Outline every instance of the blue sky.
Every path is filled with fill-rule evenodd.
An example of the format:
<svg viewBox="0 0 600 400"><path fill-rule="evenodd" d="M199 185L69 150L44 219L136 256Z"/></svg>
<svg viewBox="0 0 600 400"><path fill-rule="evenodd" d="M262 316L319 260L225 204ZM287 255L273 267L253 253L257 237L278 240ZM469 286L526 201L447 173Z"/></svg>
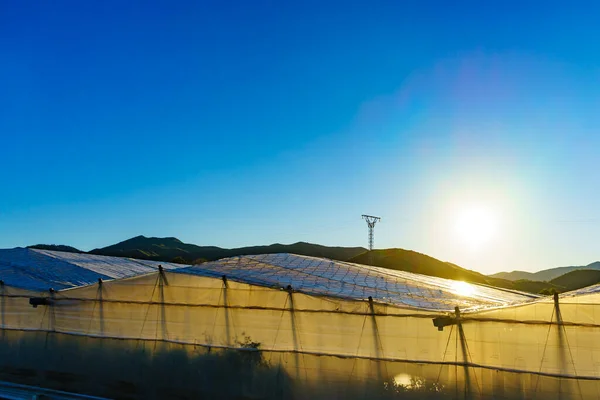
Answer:
<svg viewBox="0 0 600 400"><path fill-rule="evenodd" d="M600 259L598 240L600 184L597 155L600 145L600 29L595 18L600 10L592 3L559 7L547 2L455 2L392 1L386 2L134 2L7 2L0 6L0 248L46 243L68 244L87 250L136 236L175 236L186 242L227 247L305 241L329 245L366 246L367 230L359 215L367 212L384 218L376 228L376 246L409 248L486 273L517 269L531 270L588 263ZM457 216L472 207L485 207L495 219L494 236L476 249L453 231Z"/></svg>

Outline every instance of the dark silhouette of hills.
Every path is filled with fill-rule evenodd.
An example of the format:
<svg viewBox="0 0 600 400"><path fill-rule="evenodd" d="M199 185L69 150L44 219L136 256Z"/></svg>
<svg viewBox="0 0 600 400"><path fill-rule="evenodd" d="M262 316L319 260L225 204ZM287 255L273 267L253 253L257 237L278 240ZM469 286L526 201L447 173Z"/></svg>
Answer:
<svg viewBox="0 0 600 400"><path fill-rule="evenodd" d="M553 289L559 292L566 290L562 287L552 283L527 280L522 280L512 281L504 279L490 277L474 271L463 268L451 263L441 261L427 255L412 251L396 248L391 249L375 250L371 252L366 252L350 259L349 261L362 264L369 264L369 253L371 253L372 261L372 265L395 270L399 270L444 278L498 287L516 291L535 293L539 293L540 291Z"/></svg>
<svg viewBox="0 0 600 400"><path fill-rule="evenodd" d="M560 267L539 271L534 273L523 271L502 272L491 275L489 277L511 280L517 280L524 279L542 281L551 281L556 278L569 272L577 270L600 270L600 260L584 266L574 266Z"/></svg>
<svg viewBox="0 0 600 400"><path fill-rule="evenodd" d="M76 248L70 246L64 245L59 245L49 244L51 245L43 244L35 244L37 245L28 246L28 248L46 250L60 251L64 252L77 253L84 253L84 251L82 251Z"/></svg>
<svg viewBox="0 0 600 400"><path fill-rule="evenodd" d="M476 283L487 283L486 277L477 272L462 268L454 264L441 261L429 256L414 251L395 248L390 249L376 250L369 252L365 252L349 260L349 261L361 264L369 264L369 257L372 256L372 265L390 269L399 270L450 279L466 281Z"/></svg>
<svg viewBox="0 0 600 400"><path fill-rule="evenodd" d="M184 243L173 237L160 238L152 237L138 236L119 243L102 248L92 250L90 253L94 254L115 256L164 261L173 261L185 263L195 263L216 260L221 258L245 255L280 253L288 253L327 258L344 261L367 250L361 247L331 247L303 242L291 244L275 244L264 246L256 246L228 249L212 246L201 246Z"/></svg>
<svg viewBox="0 0 600 400"><path fill-rule="evenodd" d="M593 285L600 283L600 270L596 269L592 270L582 269L576 269L578 270L573 270L565 274L551 280L550 283L555 285L564 287L568 291L577 289Z"/></svg>

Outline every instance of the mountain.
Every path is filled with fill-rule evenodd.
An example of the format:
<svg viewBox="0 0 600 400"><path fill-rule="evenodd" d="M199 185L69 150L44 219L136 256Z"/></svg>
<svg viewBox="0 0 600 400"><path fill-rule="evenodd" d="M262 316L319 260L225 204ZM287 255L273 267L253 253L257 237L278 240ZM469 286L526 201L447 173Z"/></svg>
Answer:
<svg viewBox="0 0 600 400"><path fill-rule="evenodd" d="M405 271L444 278L463 281L513 290L534 293L538 293L543 290L553 289L560 292L565 291L564 287L552 283L524 280L512 281L498 278L490 277L474 271L463 268L451 263L441 261L427 255L405 249L393 248L394 249L376 250L360 254L347 261L363 264L368 264L389 269Z"/></svg>
<svg viewBox="0 0 600 400"><path fill-rule="evenodd" d="M153 260L164 261L170 261L178 257L190 263L198 259L213 260L224 257L221 255L227 250L214 246L199 246L192 244L183 243L179 239L172 237L159 238L155 237L136 236L136 237L102 248L95 249L89 252L93 254Z"/></svg>
<svg viewBox="0 0 600 400"><path fill-rule="evenodd" d="M366 249L361 247L333 247L325 246L303 242L298 242L290 245L278 244L274 244L266 246L257 246L237 248L229 250L228 257L232 256L241 255L267 254L278 253L290 253L309 256L333 259L342 261L346 261L353 257L366 251Z"/></svg>
<svg viewBox="0 0 600 400"><path fill-rule="evenodd" d="M35 244L37 245L28 246L28 248L46 250L60 251L64 252L77 253L84 253L84 252L76 248L70 246L64 245L59 245L49 244L51 245L43 244Z"/></svg>
<svg viewBox="0 0 600 400"><path fill-rule="evenodd" d="M585 269L586 270L600 270L600 261L595 262L584 266L571 266L548 269L540 271L534 273L523 271L502 272L491 275L489 277L511 280L517 280L524 279L540 281L551 281L560 276L572 271Z"/></svg>
<svg viewBox="0 0 600 400"><path fill-rule="evenodd" d="M487 283L486 277L474 271L465 269L453 264L441 261L429 256L414 251L395 248L390 249L376 250L363 253L350 259L349 261L361 264L368 264L385 268L410 272L456 280L462 280L477 283Z"/></svg>
<svg viewBox="0 0 600 400"><path fill-rule="evenodd" d="M600 270L596 269L591 270L583 269L576 269L578 270L573 270L550 281L550 283L560 286L565 287L566 291L578 289L584 287L600 283Z"/></svg>
<svg viewBox="0 0 600 400"><path fill-rule="evenodd" d="M367 250L361 247L331 247L301 242L288 245L282 244L274 244L266 246L257 246L228 249L212 246L201 246L184 243L173 237L160 238L152 237L138 236L119 243L102 248L91 250L92 254L116 256L165 261L171 261L175 259L179 262L185 262L189 263L215 260L222 258L243 255L278 253L289 253L334 259L344 261Z"/></svg>

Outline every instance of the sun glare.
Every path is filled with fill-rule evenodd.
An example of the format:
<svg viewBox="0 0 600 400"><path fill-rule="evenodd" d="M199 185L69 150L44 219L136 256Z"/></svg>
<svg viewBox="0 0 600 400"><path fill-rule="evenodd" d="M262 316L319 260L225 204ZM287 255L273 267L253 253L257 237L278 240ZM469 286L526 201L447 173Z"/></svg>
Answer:
<svg viewBox="0 0 600 400"><path fill-rule="evenodd" d="M472 296L475 292L475 287L471 285L468 283L461 281L456 281L452 283L452 291L458 295L461 296L468 297Z"/></svg>
<svg viewBox="0 0 600 400"><path fill-rule="evenodd" d="M481 207L471 207L463 211L457 215L455 226L455 232L461 241L473 249L479 249L493 238L496 233L497 225L497 221L493 213L488 209Z"/></svg>

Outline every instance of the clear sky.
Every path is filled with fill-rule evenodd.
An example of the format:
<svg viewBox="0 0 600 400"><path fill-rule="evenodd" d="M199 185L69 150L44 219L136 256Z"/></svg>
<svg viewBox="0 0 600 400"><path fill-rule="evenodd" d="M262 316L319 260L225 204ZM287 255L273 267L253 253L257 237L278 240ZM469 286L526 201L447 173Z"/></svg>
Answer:
<svg viewBox="0 0 600 400"><path fill-rule="evenodd" d="M376 229L375 246L411 249L485 273L517 269L534 270L599 261L600 137L600 7L593 2L556 6L554 2L298 1L166 2L128 1L9 1L0 2L0 248L43 243L67 244L87 250L137 236L175 236L186 242L226 247L302 241L341 246L367 245L367 228L359 215L366 213L383 217Z"/></svg>

